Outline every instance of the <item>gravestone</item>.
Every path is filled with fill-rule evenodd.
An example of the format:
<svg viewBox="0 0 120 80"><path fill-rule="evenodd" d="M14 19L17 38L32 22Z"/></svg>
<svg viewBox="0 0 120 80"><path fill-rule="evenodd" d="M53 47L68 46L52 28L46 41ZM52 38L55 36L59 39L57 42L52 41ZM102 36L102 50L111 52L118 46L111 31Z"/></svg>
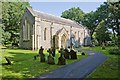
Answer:
<svg viewBox="0 0 120 80"><path fill-rule="evenodd" d="M9 58L5 56L4 58L6 59L7 63L5 64L10 65L11 65L11 62Z"/></svg>
<svg viewBox="0 0 120 80"><path fill-rule="evenodd" d="M70 54L67 48L64 50L64 55L65 59L69 59L69 54Z"/></svg>
<svg viewBox="0 0 120 80"><path fill-rule="evenodd" d="M39 57L39 55L35 55L34 58L34 60L38 59L36 58Z"/></svg>
<svg viewBox="0 0 120 80"><path fill-rule="evenodd" d="M54 59L54 57L52 55L52 49L47 50L48 54L49 52L48 60L48 64L55 64Z"/></svg>
<svg viewBox="0 0 120 80"><path fill-rule="evenodd" d="M71 49L70 51L70 55L71 59L77 59L77 55L75 51Z"/></svg>
<svg viewBox="0 0 120 80"><path fill-rule="evenodd" d="M52 56L55 57L56 49L54 48L52 48Z"/></svg>
<svg viewBox="0 0 120 80"><path fill-rule="evenodd" d="M45 62L45 56L43 52L44 48L42 48L42 45L40 49L39 49L40 61L41 62Z"/></svg>
<svg viewBox="0 0 120 80"><path fill-rule="evenodd" d="M83 52L80 54L85 55L85 53Z"/></svg>
<svg viewBox="0 0 120 80"><path fill-rule="evenodd" d="M59 52L60 53L60 57L58 59L58 65L65 65L66 63L66 61L64 57L64 49L62 47Z"/></svg>

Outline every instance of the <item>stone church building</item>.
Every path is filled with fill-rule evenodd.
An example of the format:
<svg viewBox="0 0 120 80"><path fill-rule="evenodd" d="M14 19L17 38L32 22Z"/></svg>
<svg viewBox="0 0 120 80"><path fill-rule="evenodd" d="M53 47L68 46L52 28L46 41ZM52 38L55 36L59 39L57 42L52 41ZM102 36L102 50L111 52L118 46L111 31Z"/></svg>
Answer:
<svg viewBox="0 0 120 80"><path fill-rule="evenodd" d="M20 37L20 46L21 48L30 49L34 49L32 50L39 49L41 45L43 48L47 49L51 47L61 48L61 46L65 48L70 46L72 43L73 47L85 46L86 45L91 45L90 32L89 30L82 25L77 23L74 21L67 19L56 16L42 12L36 11L31 8L28 8L26 9L21 22Z"/></svg>

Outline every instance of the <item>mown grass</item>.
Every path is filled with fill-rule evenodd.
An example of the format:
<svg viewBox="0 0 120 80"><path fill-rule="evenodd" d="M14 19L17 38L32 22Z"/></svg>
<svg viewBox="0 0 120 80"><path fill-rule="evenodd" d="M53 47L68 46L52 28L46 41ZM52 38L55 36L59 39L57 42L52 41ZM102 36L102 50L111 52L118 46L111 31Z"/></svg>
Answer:
<svg viewBox="0 0 120 80"><path fill-rule="evenodd" d="M33 56L39 53L38 52L38 51L25 50L19 49L1 49L2 51L0 54L1 57L2 55L2 63L0 63L0 65L2 65L2 77L4 79L19 79L32 78L41 74L46 73L61 67L65 65L57 65L58 59L58 57L61 55L58 52L58 50L55 57L55 63L57 64L53 65L47 64L47 62L43 63L40 62L40 58L38 56L37 60L34 60ZM76 61L80 60L86 57L87 57L87 55L83 56L82 57L79 53L78 55L78 59L77 60L73 60L67 59L66 63L69 64ZM3 65L2 64L6 63L5 56L6 56L11 60L12 64L13 65ZM44 50L44 52L47 60L47 58L48 54L46 50Z"/></svg>
<svg viewBox="0 0 120 80"><path fill-rule="evenodd" d="M88 75L87 79L94 78L119 78L118 72L119 74L119 67L118 69L119 64L118 61L119 63L118 59L119 61L119 56L117 55L108 54L110 53L108 52L111 48L112 49L116 47L106 47L105 51L104 49L103 51L101 47L87 47L83 49L98 51L96 52L102 52L103 53L108 57L106 61L94 71L89 75Z"/></svg>

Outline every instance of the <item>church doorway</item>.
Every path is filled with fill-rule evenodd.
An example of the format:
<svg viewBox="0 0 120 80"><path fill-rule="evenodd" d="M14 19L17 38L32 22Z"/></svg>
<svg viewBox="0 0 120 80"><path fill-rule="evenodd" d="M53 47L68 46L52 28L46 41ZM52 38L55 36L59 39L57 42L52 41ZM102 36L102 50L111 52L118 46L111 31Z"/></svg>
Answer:
<svg viewBox="0 0 120 80"><path fill-rule="evenodd" d="M67 44L66 40L67 41L66 35L64 33L61 38L61 46L64 48L66 48Z"/></svg>

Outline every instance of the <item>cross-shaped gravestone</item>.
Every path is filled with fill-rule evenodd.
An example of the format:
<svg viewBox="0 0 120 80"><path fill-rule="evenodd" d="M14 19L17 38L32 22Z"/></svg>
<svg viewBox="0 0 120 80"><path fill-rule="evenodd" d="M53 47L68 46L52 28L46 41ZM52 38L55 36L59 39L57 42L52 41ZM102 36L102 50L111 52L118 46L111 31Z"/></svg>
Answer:
<svg viewBox="0 0 120 80"><path fill-rule="evenodd" d="M44 48L43 49L41 45L41 48L39 50L40 58L40 62L45 62L45 56L43 52Z"/></svg>
<svg viewBox="0 0 120 80"><path fill-rule="evenodd" d="M46 51L49 53L48 60L48 64L55 64L54 59L54 57L52 55L52 51L53 50L49 49Z"/></svg>
<svg viewBox="0 0 120 80"><path fill-rule="evenodd" d="M58 65L65 65L66 63L66 61L64 57L64 49L62 47L59 52L61 54L59 58L58 59Z"/></svg>

